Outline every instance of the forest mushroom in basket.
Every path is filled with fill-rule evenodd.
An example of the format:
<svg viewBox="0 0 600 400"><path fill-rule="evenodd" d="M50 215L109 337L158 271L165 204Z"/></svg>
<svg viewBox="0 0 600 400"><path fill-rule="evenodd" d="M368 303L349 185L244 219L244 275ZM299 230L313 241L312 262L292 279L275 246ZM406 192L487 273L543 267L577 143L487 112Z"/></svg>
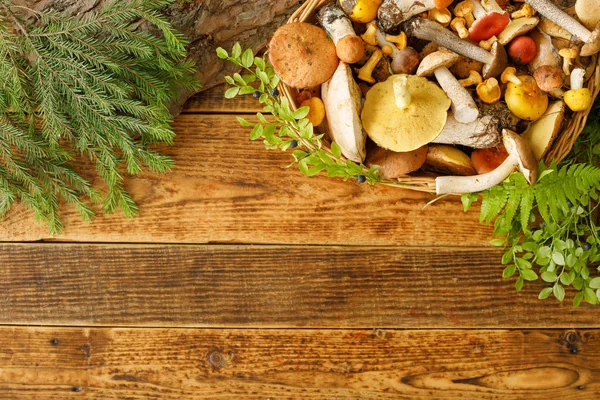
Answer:
<svg viewBox="0 0 600 400"><path fill-rule="evenodd" d="M321 8L317 13L318 20L334 43L336 47L336 53L340 60L350 64L358 62L364 56L365 50L364 44L360 37L356 35L354 29L350 20L343 10L336 5L332 3Z"/></svg>
<svg viewBox="0 0 600 400"><path fill-rule="evenodd" d="M404 21L429 10L434 8L443 9L452 4L453 0L384 0L378 11L378 21L385 32L392 30Z"/></svg>
<svg viewBox="0 0 600 400"><path fill-rule="evenodd" d="M536 11L548 19L552 21L580 39L584 44L580 53L583 57L595 54L600 51L600 24L596 25L595 29L591 31L574 18L564 12L550 0L526 0ZM595 3L593 7L599 7Z"/></svg>
<svg viewBox="0 0 600 400"><path fill-rule="evenodd" d="M459 80L458 82L464 87L468 87L473 85L477 85L481 83L482 82L482 78L478 71L472 70L467 78Z"/></svg>
<svg viewBox="0 0 600 400"><path fill-rule="evenodd" d="M424 146L412 151L406 152L394 152L390 150L384 149L372 143L368 149L365 164L370 167L377 164L380 168L378 170L384 179L396 179L401 176L406 175L419 169L425 161L428 151L428 147Z"/></svg>
<svg viewBox="0 0 600 400"><path fill-rule="evenodd" d="M557 137L564 119L565 109L565 105L563 101L557 101L550 104L544 115L535 121L531 122L523 133L522 136L528 140L537 159L541 160L550 148L555 138Z"/></svg>
<svg viewBox="0 0 600 400"><path fill-rule="evenodd" d="M437 137L444 127L447 117L447 110L450 106L451 102L443 91L434 83L422 77L401 74L392 76L384 82L378 83L368 91L361 116L364 127L369 137L381 147L398 152L412 151L430 142Z"/></svg>
<svg viewBox="0 0 600 400"><path fill-rule="evenodd" d="M352 21L359 23L367 23L373 21L377 17L377 13L378 9L382 2L382 0L339 0L339 4Z"/></svg>
<svg viewBox="0 0 600 400"><path fill-rule="evenodd" d="M577 112L586 110L591 106L593 99L590 89L582 87L585 79L585 70L579 66L572 71L570 81L570 90L564 93L564 101L571 110Z"/></svg>
<svg viewBox="0 0 600 400"><path fill-rule="evenodd" d="M533 60L528 65L529 70L533 72L540 67L546 65L557 66L561 66L562 60L553 44L550 36L538 29L534 29L529 34L536 44L536 54Z"/></svg>
<svg viewBox="0 0 600 400"><path fill-rule="evenodd" d="M430 169L445 175L463 175L461 176L475 175L476 172L471 163L470 159L465 153L453 146L441 144L433 144L429 146L425 163L425 169L429 170Z"/></svg>
<svg viewBox="0 0 600 400"><path fill-rule="evenodd" d="M508 13L501 9L497 3L493 0L484 1L485 7L477 0L470 0L474 7L473 13L475 20L471 27L469 29L469 36L471 40L476 41L486 40L493 36L497 35L504 30L510 21L510 17Z"/></svg>
<svg viewBox="0 0 600 400"><path fill-rule="evenodd" d="M498 81L494 78L490 78L478 84L476 88L476 91L481 101L487 104L491 104L495 103L500 100L501 96L501 89Z"/></svg>
<svg viewBox="0 0 600 400"><path fill-rule="evenodd" d="M421 62L417 71L417 76L429 76L434 74L439 84L452 102L452 106L453 114L456 120L462 123L467 123L475 121L479 114L478 108L470 94L457 80L448 68L461 57L459 55L441 47L438 51L428 55Z"/></svg>
<svg viewBox="0 0 600 400"><path fill-rule="evenodd" d="M564 75L562 70L558 67L549 65L545 65L540 67L536 69L533 76L539 88L544 91L552 95L553 97L562 98L564 94L561 89L563 85L564 81Z"/></svg>
<svg viewBox="0 0 600 400"><path fill-rule="evenodd" d="M407 23L407 30L409 34L420 39L432 41L452 51L483 63L484 65L482 73L484 79L500 75L507 63L507 54L503 47L496 41L492 47L491 53L469 42L462 40L454 34L437 23L428 19L416 18Z"/></svg>
<svg viewBox="0 0 600 400"><path fill-rule="evenodd" d="M539 18L535 17L529 17L527 18L522 18L516 19L512 21L506 27L498 36L498 40L502 45L506 45L514 39L520 36L524 35L533 29L537 26L539 22Z"/></svg>
<svg viewBox="0 0 600 400"><path fill-rule="evenodd" d="M341 147L343 155L349 159L356 162L362 162L366 154L366 136L363 130L360 118L361 99L362 99L361 91L354 79L350 68L346 63L340 62L338 67L330 80L324 83L321 88L322 92L322 99L325 106L329 131L331 138Z"/></svg>
<svg viewBox="0 0 600 400"><path fill-rule="evenodd" d="M508 107L513 114L522 119L532 121L542 116L546 110L548 105L548 95L539 88L534 78L528 75L521 75L517 78L521 81L521 86L509 81L505 93L505 101Z"/></svg>
<svg viewBox="0 0 600 400"><path fill-rule="evenodd" d="M508 54L513 61L518 64L527 64L532 61L535 57L537 52L536 45L534 41L531 37L527 36L521 36L511 41L508 47Z"/></svg>
<svg viewBox="0 0 600 400"><path fill-rule="evenodd" d="M500 142L500 133L498 128L499 120L494 116L486 115L470 123L464 124L459 122L449 113L446 123L440 134L431 143L459 145L474 148L484 148L494 146Z"/></svg>
<svg viewBox="0 0 600 400"><path fill-rule="evenodd" d="M577 0L575 6L575 11L581 23L589 29L594 29L600 21L600 8L597 0Z"/></svg>
<svg viewBox="0 0 600 400"><path fill-rule="evenodd" d="M462 176L441 176L436 178L436 192L438 195L451 193L468 193L479 192L490 188L500 183L504 180L517 168L525 177L528 182L532 185L537 179L537 161L528 141L512 131L504 129L502 133L503 143L509 156L494 170L484 174L466 177Z"/></svg>
<svg viewBox="0 0 600 400"><path fill-rule="evenodd" d="M464 0L454 6L454 12L455 16L460 17L465 19L467 27L471 27L475 20L473 13L474 9L473 3L469 0Z"/></svg>

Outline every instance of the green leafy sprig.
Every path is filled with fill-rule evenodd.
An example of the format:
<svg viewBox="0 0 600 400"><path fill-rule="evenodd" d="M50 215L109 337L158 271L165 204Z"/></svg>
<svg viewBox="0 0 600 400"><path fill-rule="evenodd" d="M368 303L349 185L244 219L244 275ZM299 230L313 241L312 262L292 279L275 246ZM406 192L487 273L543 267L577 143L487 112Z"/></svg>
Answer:
<svg viewBox="0 0 600 400"><path fill-rule="evenodd" d="M267 149L293 150L292 154L300 172L307 176L314 176L325 170L328 177L340 177L346 180L353 178L371 184L381 183L401 186L400 182L383 182L376 166L368 167L344 158L340 146L333 141L328 147L324 145L323 134L316 134L313 125L306 117L310 111L309 107L303 107L293 110L287 98L279 95L278 87L280 80L265 58L255 56L250 48L244 51L239 44L234 44L230 54L223 48L217 49L217 55L222 59L230 61L244 70L244 75L237 73L225 78L227 83L232 86L225 93L225 98L233 98L239 95L253 95L264 105L263 112L273 115L273 121L269 121L261 112L256 114L258 122L252 123L238 116L238 120L243 126L251 127L250 140L262 139Z"/></svg>
<svg viewBox="0 0 600 400"><path fill-rule="evenodd" d="M548 168L540 162L540 177L534 185L529 185L521 173L513 173L502 183L479 194L464 194L462 198L465 211L480 198L481 202L480 222L494 222L494 235L499 236L490 243L506 248L501 260L506 266L503 272L504 279L518 274L515 284L516 290L521 290L525 281L536 281L540 275L543 281L551 284L539 293L539 299L547 299L551 294L561 302L565 297L565 286L572 286L576 291L573 302L576 307L584 300L591 304L598 304L600 300L600 277L593 277L591 269L600 261L600 240L597 225L598 191L600 187L600 168L582 163L558 166L554 163Z"/></svg>

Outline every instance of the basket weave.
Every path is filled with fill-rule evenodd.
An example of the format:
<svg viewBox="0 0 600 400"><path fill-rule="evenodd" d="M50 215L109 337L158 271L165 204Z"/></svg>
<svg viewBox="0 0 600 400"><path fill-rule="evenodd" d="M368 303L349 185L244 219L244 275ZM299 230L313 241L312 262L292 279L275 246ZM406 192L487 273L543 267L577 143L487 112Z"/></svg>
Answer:
<svg viewBox="0 0 600 400"><path fill-rule="evenodd" d="M584 128L589 114L592 108L585 111L572 113L570 120L568 120L565 127L558 135L545 157L546 161L561 161L570 151L576 140ZM399 177L398 181L407 189L425 192L435 193L435 175L416 175ZM287 23L298 22L306 22L312 20L316 11L324 5L334 0L307 0L297 9L289 19ZM600 89L600 57L598 57L595 71L593 76L588 80L587 85L591 92L594 99L598 96ZM289 100L291 106L294 110L298 107L295 100L297 94L295 89L288 86L280 82L280 90L285 97Z"/></svg>

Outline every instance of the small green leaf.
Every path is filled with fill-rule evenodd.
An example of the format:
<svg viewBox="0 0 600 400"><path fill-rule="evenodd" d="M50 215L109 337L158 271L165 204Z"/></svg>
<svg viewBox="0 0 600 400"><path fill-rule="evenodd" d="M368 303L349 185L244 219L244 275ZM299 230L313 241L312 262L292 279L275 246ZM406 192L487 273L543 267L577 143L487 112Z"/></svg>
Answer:
<svg viewBox="0 0 600 400"><path fill-rule="evenodd" d="M598 300L593 290L589 288L585 288L583 292L584 297L587 302L591 304L597 304Z"/></svg>
<svg viewBox="0 0 600 400"><path fill-rule="evenodd" d="M521 270L520 273L522 278L528 281L533 281L537 279L539 277L538 276L535 271L534 271L531 269L527 269L525 270Z"/></svg>
<svg viewBox="0 0 600 400"><path fill-rule="evenodd" d="M554 248L559 251L562 251L568 248L566 242L560 239L554 239L553 244L554 244Z"/></svg>
<svg viewBox="0 0 600 400"><path fill-rule="evenodd" d="M502 277L506 279L512 277L516 271L516 265L513 264L508 266L503 270Z"/></svg>
<svg viewBox="0 0 600 400"><path fill-rule="evenodd" d="M508 249L503 255L501 260L502 264L506 264L510 263L513 259L513 254L512 249Z"/></svg>
<svg viewBox="0 0 600 400"><path fill-rule="evenodd" d="M332 142L331 145L331 150L335 158L340 159L342 153L341 148L336 142Z"/></svg>
<svg viewBox="0 0 600 400"><path fill-rule="evenodd" d="M578 292L574 297L573 303L574 307L579 307L583 298L584 297L583 292Z"/></svg>
<svg viewBox="0 0 600 400"><path fill-rule="evenodd" d="M553 288L551 287L547 287L549 288L545 288L539 293L538 298L539 300L547 299L552 292L553 292Z"/></svg>
<svg viewBox="0 0 600 400"><path fill-rule="evenodd" d="M221 59L226 59L229 57L228 53L224 48L220 47L216 49L217 56Z"/></svg>
<svg viewBox="0 0 600 400"><path fill-rule="evenodd" d="M551 248L547 246L541 246L536 252L536 256L540 258L550 258L551 254Z"/></svg>
<svg viewBox="0 0 600 400"><path fill-rule="evenodd" d="M552 169L547 169L542 172L538 178L538 181L540 181L545 177L555 171Z"/></svg>
<svg viewBox="0 0 600 400"><path fill-rule="evenodd" d="M499 247L504 245L505 241L504 239L494 239L490 241L490 244L493 246Z"/></svg>
<svg viewBox="0 0 600 400"><path fill-rule="evenodd" d="M244 51L244 52L241 59L242 65L242 66L246 68L250 68L252 65L254 61L254 55L251 49L248 49Z"/></svg>
<svg viewBox="0 0 600 400"><path fill-rule="evenodd" d="M549 283L554 283L557 279L558 278L555 272L553 271L546 271L541 274L542 281L543 280Z"/></svg>
<svg viewBox="0 0 600 400"><path fill-rule="evenodd" d="M254 59L254 63L260 71L265 69L265 63L264 59L259 57L255 57Z"/></svg>
<svg viewBox="0 0 600 400"><path fill-rule="evenodd" d="M270 86L274 88L278 86L280 82L280 80L279 76L275 75L271 80Z"/></svg>
<svg viewBox="0 0 600 400"><path fill-rule="evenodd" d="M593 278L589 283L589 287L593 289L600 289L600 277L595 277L597 278Z"/></svg>
<svg viewBox="0 0 600 400"><path fill-rule="evenodd" d="M553 289L553 293L556 299L562 302L563 301L565 296L565 292L564 288L560 285L556 284Z"/></svg>
<svg viewBox="0 0 600 400"><path fill-rule="evenodd" d="M517 291L521 291L523 287L524 282L522 277L520 276L516 279L515 288Z"/></svg>
<svg viewBox="0 0 600 400"><path fill-rule="evenodd" d="M240 88L238 87L232 87L234 88L229 88L225 93L224 97L227 99L229 99L233 98L238 95Z"/></svg>
<svg viewBox="0 0 600 400"><path fill-rule="evenodd" d="M256 140L258 139L262 136L263 130L263 126L259 124L257 124L253 129L250 135L250 139L252 140Z"/></svg>
<svg viewBox="0 0 600 400"><path fill-rule="evenodd" d="M304 106L297 109L293 114L294 119L298 120L302 119L306 117L310 111L310 109L308 106Z"/></svg>
<svg viewBox="0 0 600 400"><path fill-rule="evenodd" d="M234 79L230 76L225 76L225 81L230 85L234 85L235 83Z"/></svg>
<svg viewBox="0 0 600 400"><path fill-rule="evenodd" d="M242 79L248 84L252 83L256 81L256 76L253 74L246 74L242 76Z"/></svg>
<svg viewBox="0 0 600 400"><path fill-rule="evenodd" d="M564 266L565 264L565 259L563 254L559 252L556 251L552 253L552 259L557 265Z"/></svg>
<svg viewBox="0 0 600 400"><path fill-rule="evenodd" d="M242 49L240 44L239 43L235 43L232 49L232 58L238 59L242 53Z"/></svg>
<svg viewBox="0 0 600 400"><path fill-rule="evenodd" d="M239 117L236 117L237 120L242 126L247 127L253 126L253 124L243 118L238 116Z"/></svg>
<svg viewBox="0 0 600 400"><path fill-rule="evenodd" d="M532 264L526 260L525 259L516 257L518 258L515 258L515 262L518 268L521 270L531 269L532 268Z"/></svg>
<svg viewBox="0 0 600 400"><path fill-rule="evenodd" d="M253 93L255 90L253 87L249 86L243 86L240 90L239 94L241 95L245 95Z"/></svg>

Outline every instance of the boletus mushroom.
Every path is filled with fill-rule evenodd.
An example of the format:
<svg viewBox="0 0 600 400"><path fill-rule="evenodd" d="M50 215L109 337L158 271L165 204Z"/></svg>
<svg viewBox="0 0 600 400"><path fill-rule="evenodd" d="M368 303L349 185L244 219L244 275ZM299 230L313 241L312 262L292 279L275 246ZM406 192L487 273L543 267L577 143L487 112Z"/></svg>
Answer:
<svg viewBox="0 0 600 400"><path fill-rule="evenodd" d="M452 108L455 119L462 123L467 123L475 121L479 114L478 108L470 94L453 75L448 68L461 57L459 55L444 48L438 49L438 51L428 55L422 60L417 71L417 76L429 76L434 74L439 84L452 102Z"/></svg>
<svg viewBox="0 0 600 400"><path fill-rule="evenodd" d="M356 162L361 162L365 159L366 153L366 136L363 130L360 118L360 112L362 96L361 91L358 85L354 80L350 67L341 60L339 65L330 80L324 83L321 88L322 92L322 99L325 106L329 131L332 140L336 142L342 149L342 154L347 158Z"/></svg>
<svg viewBox="0 0 600 400"><path fill-rule="evenodd" d="M365 163L368 167L376 165L380 167L378 171L384 179L392 180L408 174L417 170L424 164L428 151L428 147L424 146L412 151L406 152L396 152L382 148L372 143L368 146L367 157Z"/></svg>
<svg viewBox="0 0 600 400"><path fill-rule="evenodd" d="M450 100L442 90L434 83L425 78L412 75L401 74L392 76L383 82L375 84L367 94L362 113L362 122L369 137L378 145L383 148L398 152L405 152L414 150L430 142L437 137L444 127L447 117L447 111L451 104Z"/></svg>
<svg viewBox="0 0 600 400"><path fill-rule="evenodd" d="M457 148L452 146L441 144L430 144L428 150L424 169L431 170L447 175L460 175L462 176L475 175L476 171L471 164L470 158L463 152Z"/></svg>
<svg viewBox="0 0 600 400"><path fill-rule="evenodd" d="M500 75L504 69L507 63L507 54L503 46L496 42L494 43L490 52L487 51L471 43L461 39L450 31L446 29L436 22L431 20L420 18L415 18L408 22L406 27L409 34L423 40L433 41L450 50L480 62L484 64L482 75L485 79Z"/></svg>
<svg viewBox="0 0 600 400"><path fill-rule="evenodd" d="M537 179L537 161L528 141L516 133L505 128L502 132L502 138L504 146L509 156L495 169L487 173L468 177L460 176L441 176L436 178L436 193L439 195L453 193L470 193L479 192L490 188L500 183L504 180L517 168L525 177L528 182L532 185Z"/></svg>
<svg viewBox="0 0 600 400"><path fill-rule="evenodd" d="M317 17L320 23L326 31L336 46L336 53L340 60L350 64L358 62L364 56L365 52L364 44L361 38L357 36L350 20L343 10L333 3L321 7L317 13Z"/></svg>
<svg viewBox="0 0 600 400"><path fill-rule="evenodd" d="M434 8L443 9L452 4L453 0L384 0L378 11L378 21L384 31L391 31L403 22L415 16Z"/></svg>

